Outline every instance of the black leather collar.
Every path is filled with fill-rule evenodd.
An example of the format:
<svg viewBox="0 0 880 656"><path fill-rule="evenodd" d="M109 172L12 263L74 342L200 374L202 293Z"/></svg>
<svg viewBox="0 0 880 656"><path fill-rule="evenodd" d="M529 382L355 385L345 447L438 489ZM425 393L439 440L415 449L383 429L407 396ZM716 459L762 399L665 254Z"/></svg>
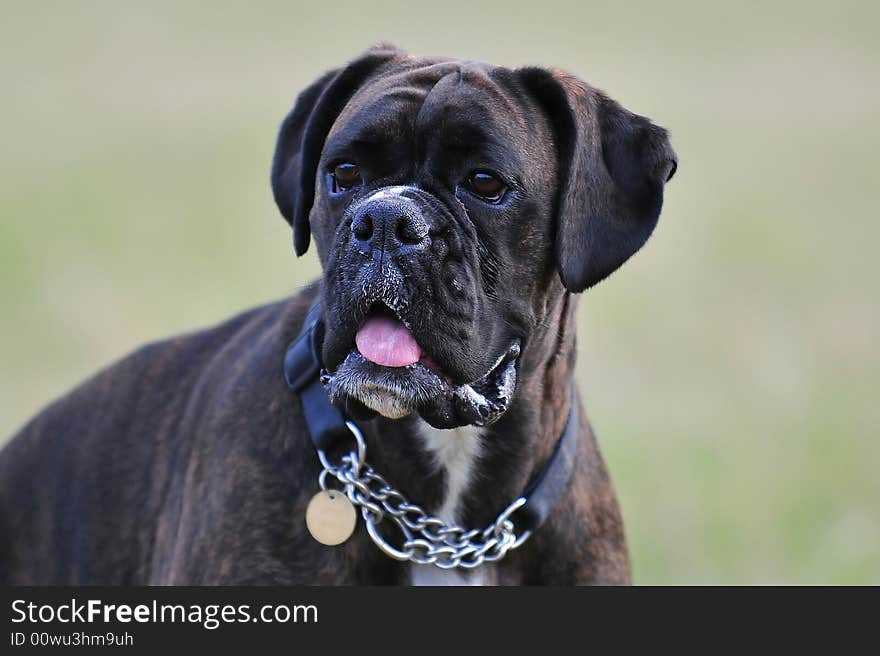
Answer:
<svg viewBox="0 0 880 656"><path fill-rule="evenodd" d="M320 379L322 367L320 356L320 349L323 337L323 324L320 317L320 306L316 302L309 311L300 334L287 350L284 361L284 373L287 384L300 398L310 436L316 449L328 453L351 438L346 416L329 401ZM558 440L551 457L523 493L524 503L516 512L516 525L530 531L536 530L547 518L557 502L569 486L574 468L578 446L579 426L578 400L573 390L569 416L562 434Z"/></svg>

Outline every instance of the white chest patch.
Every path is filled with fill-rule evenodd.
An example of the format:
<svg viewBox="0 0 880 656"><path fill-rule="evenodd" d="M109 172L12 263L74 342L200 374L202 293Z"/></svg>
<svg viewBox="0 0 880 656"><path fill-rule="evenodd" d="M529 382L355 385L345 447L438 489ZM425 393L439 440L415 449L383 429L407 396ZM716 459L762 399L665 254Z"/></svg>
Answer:
<svg viewBox="0 0 880 656"><path fill-rule="evenodd" d="M444 500L439 509L426 509L448 523L458 523L461 509L461 500L475 471L480 456L481 442L481 428L469 426L446 430L436 429L424 422L419 422L418 436L425 448L433 457L435 466L444 471L446 480L446 490ZM411 569L412 585L419 586L477 586L490 584L490 569L488 564L467 572L455 570L443 570L433 565L413 565Z"/></svg>

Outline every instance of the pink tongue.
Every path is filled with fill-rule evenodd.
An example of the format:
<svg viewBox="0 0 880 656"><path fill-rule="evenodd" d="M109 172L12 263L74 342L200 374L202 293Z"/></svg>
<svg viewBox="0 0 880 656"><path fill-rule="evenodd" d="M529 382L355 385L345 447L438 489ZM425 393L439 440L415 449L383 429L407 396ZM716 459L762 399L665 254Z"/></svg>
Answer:
<svg viewBox="0 0 880 656"><path fill-rule="evenodd" d="M378 365L390 367L403 367L419 361L421 354L421 349L408 329L399 321L391 317L383 315L377 315L369 318L359 330L355 339L358 350L366 359Z"/></svg>

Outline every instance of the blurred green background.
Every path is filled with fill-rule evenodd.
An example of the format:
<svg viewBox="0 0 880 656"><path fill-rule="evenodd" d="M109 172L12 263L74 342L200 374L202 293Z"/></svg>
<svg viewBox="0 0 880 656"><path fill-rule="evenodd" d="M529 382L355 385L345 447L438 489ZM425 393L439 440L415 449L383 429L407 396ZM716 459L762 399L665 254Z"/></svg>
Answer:
<svg viewBox="0 0 880 656"><path fill-rule="evenodd" d="M367 2L363 3L13 2L4 3L0 40L2 87L0 141L0 441L49 400L141 342L213 323L250 306L288 294L318 272L314 251L298 262L292 252L289 230L272 203L267 176L276 128L302 86L377 41L390 40L416 52L453 55L511 65L542 64L566 67L669 129L682 165L668 189L662 221L647 247L620 272L584 297L581 306L579 379L623 506L637 583L880 583L880 427L878 333L878 148L880 144L880 12L877 3L661 2L657 3Z"/></svg>

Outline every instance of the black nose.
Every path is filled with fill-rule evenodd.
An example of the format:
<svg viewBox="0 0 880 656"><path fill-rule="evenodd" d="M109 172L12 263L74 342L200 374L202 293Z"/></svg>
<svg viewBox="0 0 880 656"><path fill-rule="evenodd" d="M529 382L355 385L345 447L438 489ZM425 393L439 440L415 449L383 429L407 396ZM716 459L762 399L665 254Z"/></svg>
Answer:
<svg viewBox="0 0 880 656"><path fill-rule="evenodd" d="M388 198L369 200L356 211L351 227L353 245L365 255L397 255L420 248L426 244L428 239L428 227L417 207L406 199Z"/></svg>

